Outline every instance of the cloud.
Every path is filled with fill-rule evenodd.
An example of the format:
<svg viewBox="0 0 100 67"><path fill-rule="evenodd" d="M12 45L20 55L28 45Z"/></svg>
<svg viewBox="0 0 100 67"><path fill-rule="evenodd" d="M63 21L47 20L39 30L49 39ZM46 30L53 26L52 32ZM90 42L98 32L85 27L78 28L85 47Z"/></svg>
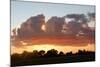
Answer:
<svg viewBox="0 0 100 67"><path fill-rule="evenodd" d="M80 22L87 22L87 19L85 15L83 14L69 14L63 17L66 18L73 18L75 20L73 21Z"/></svg>
<svg viewBox="0 0 100 67"><path fill-rule="evenodd" d="M89 20L95 20L95 13L88 13Z"/></svg>
<svg viewBox="0 0 100 67"><path fill-rule="evenodd" d="M83 46L88 44L89 43L94 43L95 31L96 30L92 30L88 25L88 22L90 22L92 16L92 20L94 18L94 14L89 14L89 18L88 18L83 14L69 14L63 17L59 17L55 16L51 17L46 23L45 20L45 16L42 14L40 14L36 16L33 16L28 19L19 26L21 27L16 30L16 29L17 28L13 29L13 34L17 36L11 36L13 37L10 39L15 39L12 42L13 46L19 47L24 46L29 46L39 44L37 45L47 44L51 44L65 46ZM43 31L41 27L43 26L41 25L45 25L45 31ZM79 35L77 36L83 35L83 38L79 37L76 36ZM65 36L70 36L68 37ZM66 19L67 18L69 19ZM17 35L16 34L17 32ZM76 39L77 38L79 39Z"/></svg>
<svg viewBox="0 0 100 67"><path fill-rule="evenodd" d="M69 31L73 32L69 34L71 34L75 35L79 33L78 32L82 30L82 28L81 23L78 23L74 21L72 21L67 24Z"/></svg>
<svg viewBox="0 0 100 67"><path fill-rule="evenodd" d="M65 19L61 17L53 16L55 17L52 17L47 21L45 25L46 25L46 32L52 34L56 34L61 33L62 27L65 22Z"/></svg>
<svg viewBox="0 0 100 67"><path fill-rule="evenodd" d="M88 15L80 14L69 14L63 17L66 18L67 18L66 21L68 23L65 24L66 28L67 28L65 33L67 33L71 35L75 35L80 34L80 32L84 35L88 37L89 36L94 37L95 35L95 25L94 27L95 22L94 24L95 20L94 21L95 17L95 13L88 13ZM72 20L69 21L70 18ZM68 19L68 22L67 20ZM91 22L92 22L92 23L91 24Z"/></svg>
<svg viewBox="0 0 100 67"><path fill-rule="evenodd" d="M42 14L36 15L38 16L33 16L31 17L21 24L20 28L17 29L17 35L17 36L22 38L35 36L36 35L40 36L41 35L46 35L44 34L48 35L53 34L53 35L62 34L71 35L75 35L75 36L81 32L85 34L87 34L86 31L84 33L85 28L86 30L89 29L87 30L91 29L89 30L94 29L89 27L91 24L91 27L93 23L89 23L91 19L92 16L92 20L95 16L95 14L93 13L89 13L88 16L90 18L85 17L87 16L83 14L70 14L63 16L65 17L60 17L54 16L50 18L46 23L45 20L45 16ZM45 32L42 28L42 26L45 25ZM14 36L16 34L15 30L16 30L15 28L13 31Z"/></svg>
<svg viewBox="0 0 100 67"><path fill-rule="evenodd" d="M42 33L43 31L41 28L42 26L45 22L45 16L41 14L36 16L31 17L26 21L22 23L20 28L18 28L17 32L17 36L20 37L26 37L33 36L33 35Z"/></svg>
<svg viewBox="0 0 100 67"><path fill-rule="evenodd" d="M65 15L64 18L66 19L66 23L63 25L66 26L65 29L66 32L63 32L67 34L77 36L75 35L79 34L80 30L82 33L82 27L83 29L82 25L84 24L85 26L87 22L87 19L85 15L83 14L67 14L69 15Z"/></svg>
<svg viewBox="0 0 100 67"><path fill-rule="evenodd" d="M41 37L37 37L39 38L35 37L28 39L21 40L20 38L19 40L17 39L12 41L12 46L18 47L18 48L26 46L39 45L45 45L45 44L59 46L85 46L89 44L94 44L95 42L93 41L96 41L92 38L84 37L79 37L75 38L77 37L67 36L57 36L53 37L49 36L48 37L44 36L46 37L42 36Z"/></svg>
<svg viewBox="0 0 100 67"><path fill-rule="evenodd" d="M88 22L88 26L89 26L91 30L95 30L95 13L88 13L88 19L89 17L87 24Z"/></svg>

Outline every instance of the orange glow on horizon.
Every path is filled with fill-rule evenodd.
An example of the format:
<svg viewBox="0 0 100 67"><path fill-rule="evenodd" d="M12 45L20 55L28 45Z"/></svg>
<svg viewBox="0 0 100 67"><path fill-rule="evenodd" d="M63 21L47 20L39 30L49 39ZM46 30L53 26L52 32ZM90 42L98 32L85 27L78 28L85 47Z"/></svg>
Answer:
<svg viewBox="0 0 100 67"><path fill-rule="evenodd" d="M22 53L24 51L33 52L31 51L36 50L40 51L41 50L45 50L46 52L51 49L56 49L59 53L61 51L65 53L72 51L74 53L78 52L78 50L82 50L91 51L95 51L95 45L93 44L89 44L86 46L75 46L77 47L73 46L75 47L71 46L60 46L48 44L43 44L45 45L38 45L26 46L18 48L13 46L11 46L11 54L16 53Z"/></svg>

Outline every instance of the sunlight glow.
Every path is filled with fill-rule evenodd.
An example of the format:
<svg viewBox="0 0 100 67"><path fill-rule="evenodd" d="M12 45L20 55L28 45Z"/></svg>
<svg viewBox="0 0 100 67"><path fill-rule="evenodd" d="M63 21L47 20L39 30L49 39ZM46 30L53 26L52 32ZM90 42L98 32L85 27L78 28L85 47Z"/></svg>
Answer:
<svg viewBox="0 0 100 67"><path fill-rule="evenodd" d="M71 46L58 46L50 44L46 44L42 45L35 45L27 46L23 46L26 48L20 47L22 48L17 48L12 46L11 49L11 54L16 53L21 53L25 50L29 52L32 52L34 50L39 50L37 51L43 50L47 51L46 52L51 49L56 49L59 53L61 51L65 53L68 52L72 51L74 53L78 52L78 50L82 50L91 51L95 51L95 45L93 44L89 44L86 46L75 46L77 47L73 46L75 47Z"/></svg>
<svg viewBox="0 0 100 67"><path fill-rule="evenodd" d="M41 29L44 31L46 30L45 25L42 25Z"/></svg>

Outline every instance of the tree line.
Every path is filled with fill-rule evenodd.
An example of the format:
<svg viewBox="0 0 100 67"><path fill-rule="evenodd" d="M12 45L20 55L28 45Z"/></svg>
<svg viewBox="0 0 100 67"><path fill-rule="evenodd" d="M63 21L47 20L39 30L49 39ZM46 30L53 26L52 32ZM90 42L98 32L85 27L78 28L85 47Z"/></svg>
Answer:
<svg viewBox="0 0 100 67"><path fill-rule="evenodd" d="M58 63L69 62L67 63L71 62L75 62L90 61L94 61L95 59L95 52L91 51L80 50L79 49L77 53L72 53L72 50L71 52L63 53L62 51L58 52L58 51L54 49L50 49L52 50L48 50L46 53L44 50L36 51L38 50L33 50L33 52L29 52L25 51L21 54L16 53L11 55L11 65L14 66L18 66L22 65L21 66L26 65L30 65L45 64Z"/></svg>

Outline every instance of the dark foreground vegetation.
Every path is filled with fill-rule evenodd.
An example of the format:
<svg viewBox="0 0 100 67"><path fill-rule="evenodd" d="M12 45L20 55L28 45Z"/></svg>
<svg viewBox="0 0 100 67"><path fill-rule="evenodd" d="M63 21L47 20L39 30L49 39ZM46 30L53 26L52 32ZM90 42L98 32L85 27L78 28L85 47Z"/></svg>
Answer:
<svg viewBox="0 0 100 67"><path fill-rule="evenodd" d="M58 54L58 51L54 49L50 49L52 50L48 50L46 53L44 50L38 51L37 50L33 50L33 52L29 52L25 51L21 54L14 53L16 54L11 55L11 65L12 67L15 66L20 66L33 65L48 64L61 63L65 63L80 62L91 61L95 61L95 52L90 51L80 50L76 53L73 54L72 52L69 52L65 54L63 52L59 52Z"/></svg>

